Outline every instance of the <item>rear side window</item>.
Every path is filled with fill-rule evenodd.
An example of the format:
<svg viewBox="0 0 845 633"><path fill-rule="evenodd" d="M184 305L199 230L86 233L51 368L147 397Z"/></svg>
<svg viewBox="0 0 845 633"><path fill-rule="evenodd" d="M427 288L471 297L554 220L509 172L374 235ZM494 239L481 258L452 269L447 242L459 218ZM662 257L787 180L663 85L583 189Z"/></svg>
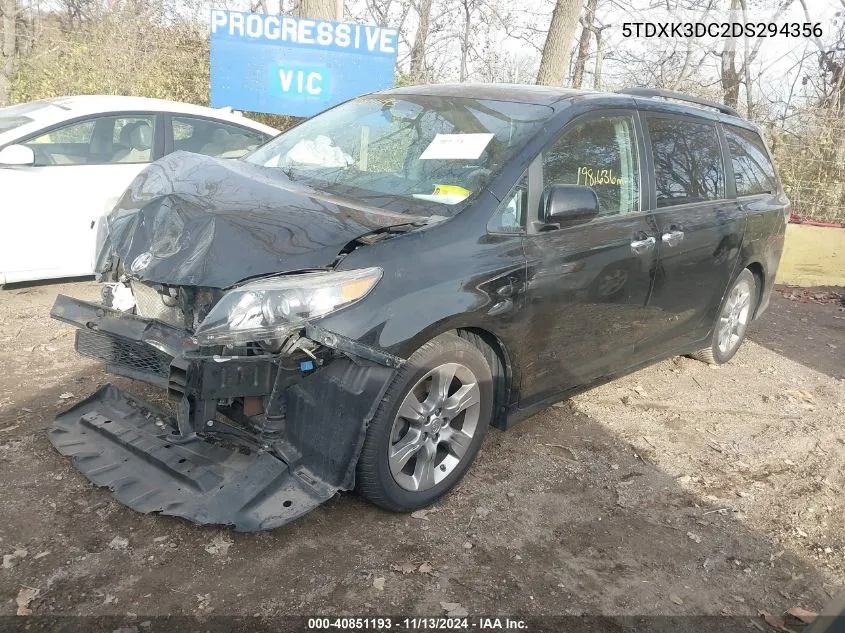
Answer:
<svg viewBox="0 0 845 633"><path fill-rule="evenodd" d="M633 121L630 115L616 116L602 116L581 121L577 120L568 126L544 155L543 168L543 187L558 184L580 185L592 188L596 194L600 207L600 216L607 216L634 213L639 210L639 171Z"/></svg>
<svg viewBox="0 0 845 633"><path fill-rule="evenodd" d="M730 151L735 178L737 195L744 196L765 193L774 193L777 188L775 171L762 140L758 134L752 131L725 125L724 129Z"/></svg>
<svg viewBox="0 0 845 633"><path fill-rule="evenodd" d="M655 170L655 180L658 208L725 198L725 171L715 124L674 118L648 117L648 124Z"/></svg>

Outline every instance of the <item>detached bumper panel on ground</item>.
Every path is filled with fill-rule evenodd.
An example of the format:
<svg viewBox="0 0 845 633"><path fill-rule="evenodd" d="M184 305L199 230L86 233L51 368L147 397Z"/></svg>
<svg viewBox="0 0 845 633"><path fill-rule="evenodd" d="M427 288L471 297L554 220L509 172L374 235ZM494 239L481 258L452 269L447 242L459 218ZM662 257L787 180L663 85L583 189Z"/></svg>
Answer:
<svg viewBox="0 0 845 633"><path fill-rule="evenodd" d="M58 416L49 434L50 441L61 454L72 457L75 467L95 485L109 488L116 500L140 512L179 516L201 524L229 524L239 531L254 531L268 529L285 524L308 512L332 496L337 488L310 485L297 476L284 461L265 451L247 454L195 437L188 441L172 434L170 425L158 426L169 416L108 384L87 399Z"/></svg>

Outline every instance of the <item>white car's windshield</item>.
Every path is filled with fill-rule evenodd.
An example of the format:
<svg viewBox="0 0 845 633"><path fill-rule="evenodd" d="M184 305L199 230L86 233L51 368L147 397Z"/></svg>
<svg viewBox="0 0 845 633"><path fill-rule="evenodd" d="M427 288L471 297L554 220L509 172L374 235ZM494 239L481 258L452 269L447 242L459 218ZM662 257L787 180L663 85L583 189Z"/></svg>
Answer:
<svg viewBox="0 0 845 633"><path fill-rule="evenodd" d="M543 125L553 112L549 106L503 101L453 97L397 94L365 96L332 109L299 125L245 158L248 162L283 171L288 177L329 193L352 196L378 206L390 206L397 201L417 212L451 213L463 202L483 189L491 179Z"/></svg>

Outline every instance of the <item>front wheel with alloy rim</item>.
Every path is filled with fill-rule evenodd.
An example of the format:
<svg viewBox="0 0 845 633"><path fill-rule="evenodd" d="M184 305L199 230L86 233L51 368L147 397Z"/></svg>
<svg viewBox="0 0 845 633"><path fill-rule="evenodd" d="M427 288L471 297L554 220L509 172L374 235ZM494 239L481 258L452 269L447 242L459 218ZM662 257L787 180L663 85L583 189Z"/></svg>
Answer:
<svg viewBox="0 0 845 633"><path fill-rule="evenodd" d="M693 358L712 364L722 364L727 362L735 355L744 339L748 325L753 315L756 304L758 291L756 278L750 270L744 269L740 274L727 294L714 324L709 346L693 354Z"/></svg>
<svg viewBox="0 0 845 633"><path fill-rule="evenodd" d="M482 351L466 340L454 334L444 334L421 346L396 374L368 429L357 469L357 489L371 502L393 511L410 511L430 504L449 490L462 478L477 454L493 415L493 386L491 369Z"/></svg>

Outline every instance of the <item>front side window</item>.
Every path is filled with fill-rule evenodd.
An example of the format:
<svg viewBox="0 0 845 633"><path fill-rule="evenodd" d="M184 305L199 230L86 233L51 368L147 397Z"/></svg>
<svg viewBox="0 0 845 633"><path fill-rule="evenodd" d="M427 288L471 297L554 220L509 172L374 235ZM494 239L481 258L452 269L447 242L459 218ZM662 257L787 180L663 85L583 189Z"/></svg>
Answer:
<svg viewBox="0 0 845 633"><path fill-rule="evenodd" d="M154 116L135 115L100 117L79 121L37 135L22 142L35 152L35 166L68 165L97 165L127 163L146 163L151 161L154 124Z"/></svg>
<svg viewBox="0 0 845 633"><path fill-rule="evenodd" d="M524 230L526 219L528 196L528 180L527 172L511 190L488 223L488 231L496 233L518 233Z"/></svg>
<svg viewBox="0 0 845 633"><path fill-rule="evenodd" d="M715 124L671 118L648 117L648 125L654 163L657 207L665 207L725 198L725 172Z"/></svg>
<svg viewBox="0 0 845 633"><path fill-rule="evenodd" d="M726 125L724 129L732 161L736 184L737 196L754 195L764 193L774 193L778 187L774 168L762 140L758 134L749 130Z"/></svg>
<svg viewBox="0 0 845 633"><path fill-rule="evenodd" d="M262 133L237 126L201 118L182 116L172 116L174 150L184 150L208 156L223 158L236 158L254 150L269 138Z"/></svg>
<svg viewBox="0 0 845 633"><path fill-rule="evenodd" d="M493 178L542 127L554 110L542 105L460 97L408 94L392 95L368 95L343 104L311 119L283 134L244 159L249 162L280 171L293 181L300 181L321 191L352 197L374 205L412 213L448 215L457 212L466 201L483 190Z"/></svg>
<svg viewBox="0 0 845 633"><path fill-rule="evenodd" d="M640 178L633 121L629 115L592 118L571 123L543 156L543 187L558 184L589 186L596 194L600 207L600 216L610 216L637 212L640 208Z"/></svg>

